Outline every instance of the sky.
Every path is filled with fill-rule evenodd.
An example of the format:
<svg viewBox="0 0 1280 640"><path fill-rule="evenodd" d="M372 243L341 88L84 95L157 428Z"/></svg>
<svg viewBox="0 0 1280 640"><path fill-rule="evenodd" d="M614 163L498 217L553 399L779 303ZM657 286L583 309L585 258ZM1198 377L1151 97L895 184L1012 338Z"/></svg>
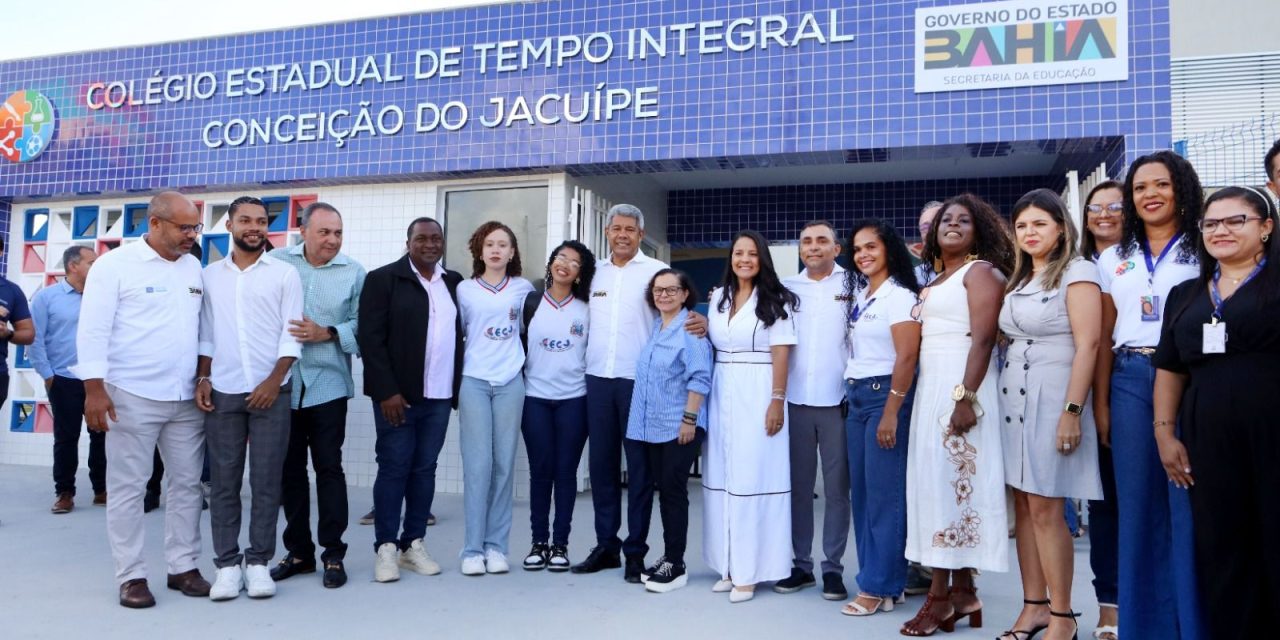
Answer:
<svg viewBox="0 0 1280 640"><path fill-rule="evenodd" d="M101 49L265 30L298 25L343 21L366 17L415 13L460 6L487 4L510 0L316 0L306 1L264 0L0 0L0 5L8 5L4 37L0 38L0 60L40 57L69 52Z"/></svg>

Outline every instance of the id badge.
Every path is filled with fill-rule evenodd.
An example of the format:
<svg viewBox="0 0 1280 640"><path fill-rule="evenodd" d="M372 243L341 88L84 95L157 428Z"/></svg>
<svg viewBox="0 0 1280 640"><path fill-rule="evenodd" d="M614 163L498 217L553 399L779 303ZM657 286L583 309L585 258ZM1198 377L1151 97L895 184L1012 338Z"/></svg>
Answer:
<svg viewBox="0 0 1280 640"><path fill-rule="evenodd" d="M1141 320L1145 322L1158 322L1160 319L1160 306L1159 308L1160 297L1153 294L1140 296L1141 312Z"/></svg>
<svg viewBox="0 0 1280 640"><path fill-rule="evenodd" d="M1226 333L1226 324L1221 322L1216 323L1207 323L1203 325L1202 353L1207 354L1218 354L1225 353Z"/></svg>

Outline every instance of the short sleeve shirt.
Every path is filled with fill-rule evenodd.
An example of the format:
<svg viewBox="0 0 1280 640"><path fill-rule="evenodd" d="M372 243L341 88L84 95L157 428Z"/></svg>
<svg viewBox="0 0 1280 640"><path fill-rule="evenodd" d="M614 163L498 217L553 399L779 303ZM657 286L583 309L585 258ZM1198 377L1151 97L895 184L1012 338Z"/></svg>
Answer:
<svg viewBox="0 0 1280 640"><path fill-rule="evenodd" d="M866 286L859 291L855 300L857 320L848 322L848 339L852 347L851 355L848 359L844 373L845 379L860 379L891 375L896 361L896 352L891 331L894 325L904 322L917 322L912 316L912 310L918 302L916 295L890 278L869 296Z"/></svg>
<svg viewBox="0 0 1280 640"><path fill-rule="evenodd" d="M1180 257L1181 246L1171 246L1166 256L1156 264L1154 276L1150 275L1141 249L1133 246L1126 257L1119 254L1120 244L1101 252L1097 262L1102 292L1112 296L1117 314L1113 336L1113 347L1153 347L1159 343L1164 308L1170 291L1175 285L1200 275L1198 261L1193 257ZM1178 243L1194 242L1185 234ZM1149 319L1155 312L1154 319L1144 320L1144 311ZM1144 310L1144 301L1151 309ZM1153 264L1157 256L1152 256Z"/></svg>

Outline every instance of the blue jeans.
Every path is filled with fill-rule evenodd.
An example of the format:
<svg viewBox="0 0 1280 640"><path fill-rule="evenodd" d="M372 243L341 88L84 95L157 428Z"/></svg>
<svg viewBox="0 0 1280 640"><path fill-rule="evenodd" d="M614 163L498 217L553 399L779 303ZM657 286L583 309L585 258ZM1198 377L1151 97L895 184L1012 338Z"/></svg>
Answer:
<svg viewBox="0 0 1280 640"><path fill-rule="evenodd" d="M495 385L473 377L463 376L459 396L460 443L463 467L465 532L461 558L481 555L490 549L507 555L512 516L514 465L524 402L524 375L519 375L503 385Z"/></svg>
<svg viewBox="0 0 1280 640"><path fill-rule="evenodd" d="M655 484L650 477L647 449L643 443L625 439L634 381L621 378L604 378L587 375L587 413L589 428L588 451L597 545L612 553L620 549L628 556L642 557L648 552L647 538L650 526ZM621 527L621 461L623 452L626 456L628 476L627 520L629 534L624 542L618 535Z"/></svg>
<svg viewBox="0 0 1280 640"><path fill-rule="evenodd" d="M1119 518L1118 567L1118 602L1121 612L1121 637L1196 640L1203 637L1196 582L1189 498L1187 491L1172 487L1160 461L1152 430L1153 412L1152 402L1155 371L1148 356L1120 351L1116 356L1111 382L1112 439Z"/></svg>
<svg viewBox="0 0 1280 640"><path fill-rule="evenodd" d="M1088 529L1090 544L1090 565L1095 577L1093 582L1096 598L1100 606L1117 606L1118 598L1117 592L1118 570L1117 561L1118 530L1118 515L1116 505L1116 484L1111 448L1099 445L1099 468L1104 496L1102 500L1089 501L1090 525Z"/></svg>
<svg viewBox="0 0 1280 640"><path fill-rule="evenodd" d="M552 400L530 397L525 397L522 429L530 470L530 513L532 541L560 545L568 544L577 489L577 469L587 439L586 396L562 400ZM549 516L552 506L553 489L555 506L554 535L549 531Z"/></svg>
<svg viewBox="0 0 1280 640"><path fill-rule="evenodd" d="M375 520L375 549L386 542L397 543L401 549L407 549L412 540L424 538L434 495L437 460L444 443L452 402L447 399L427 399L405 409L405 422L399 426L392 426L383 418L379 402L373 402L376 436L375 451L378 468L373 489ZM398 539L396 535L400 525L403 506L403 530Z"/></svg>
<svg viewBox="0 0 1280 640"><path fill-rule="evenodd" d="M859 571L855 579L861 592L878 597L899 596L905 589L908 565L905 555L906 535L906 478L908 437L913 391L909 391L898 413L897 444L891 449L881 449L876 434L890 388L890 375L846 381L846 395L849 402L849 412L846 421L853 524Z"/></svg>

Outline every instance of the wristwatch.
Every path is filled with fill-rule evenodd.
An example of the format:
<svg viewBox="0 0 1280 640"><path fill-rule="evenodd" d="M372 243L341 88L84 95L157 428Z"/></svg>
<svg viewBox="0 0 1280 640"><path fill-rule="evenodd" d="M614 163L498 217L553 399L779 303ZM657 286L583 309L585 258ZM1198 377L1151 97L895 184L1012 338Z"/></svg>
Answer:
<svg viewBox="0 0 1280 640"><path fill-rule="evenodd" d="M1068 401L1065 405L1064 411L1072 415L1079 416L1083 413L1084 407L1080 404Z"/></svg>
<svg viewBox="0 0 1280 640"><path fill-rule="evenodd" d="M338 331L336 328L337 327L329 326L328 325L327 330L330 338L336 340L337 340L339 336Z"/></svg>
<svg viewBox="0 0 1280 640"><path fill-rule="evenodd" d="M977 401L976 392L966 389L963 384L959 384L954 387L951 396L951 400L958 402L962 400L965 400L975 405Z"/></svg>

